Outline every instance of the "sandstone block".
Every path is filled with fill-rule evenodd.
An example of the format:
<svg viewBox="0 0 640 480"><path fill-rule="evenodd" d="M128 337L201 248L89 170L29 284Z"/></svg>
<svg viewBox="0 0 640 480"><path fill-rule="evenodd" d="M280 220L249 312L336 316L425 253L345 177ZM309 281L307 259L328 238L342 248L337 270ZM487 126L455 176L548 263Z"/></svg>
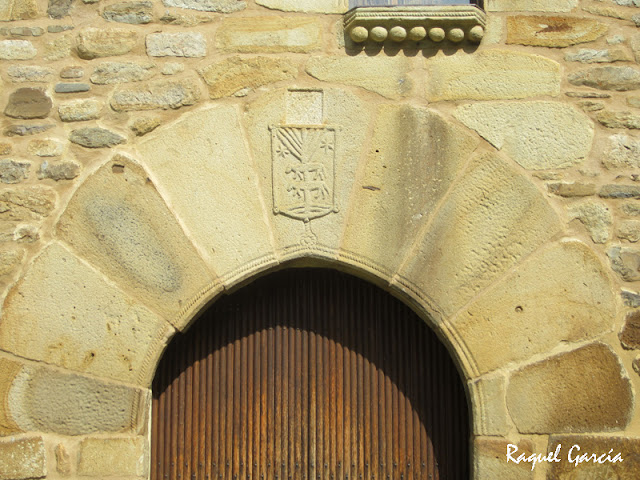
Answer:
<svg viewBox="0 0 640 480"><path fill-rule="evenodd" d="M149 1L131 1L108 5L103 11L102 15L105 20L113 22L117 22L131 24L147 24L151 22L153 18L153 4Z"/></svg>
<svg viewBox="0 0 640 480"><path fill-rule="evenodd" d="M568 12L574 9L578 4L578 0L491 0L485 3L488 11L520 11L543 12Z"/></svg>
<svg viewBox="0 0 640 480"><path fill-rule="evenodd" d="M4 135L9 137L18 136L25 136L36 135L44 132L48 130L54 126L53 124L45 124L43 125L12 125L8 127L3 131Z"/></svg>
<svg viewBox="0 0 640 480"><path fill-rule="evenodd" d="M613 128L640 129L640 116L631 112L626 111L620 112L602 111L597 114L597 120L606 127Z"/></svg>
<svg viewBox="0 0 640 480"><path fill-rule="evenodd" d="M535 16L515 15L507 18L507 44L517 44L548 47L565 47L576 44L591 42L603 36L607 31L607 25L591 18L564 16Z"/></svg>
<svg viewBox="0 0 640 480"><path fill-rule="evenodd" d="M605 153L602 161L605 167L610 169L621 168L640 168L640 141L627 135L621 134L617 134L609 137L609 144L608 149Z"/></svg>
<svg viewBox="0 0 640 480"><path fill-rule="evenodd" d="M164 75L174 75L182 72L186 69L185 68L184 64L175 62L168 62L170 63L165 63L162 67L161 73Z"/></svg>
<svg viewBox="0 0 640 480"><path fill-rule="evenodd" d="M52 101L42 89L34 88L21 88L11 93L7 106L5 107L4 114L9 117L22 119L45 118L49 113L52 107Z"/></svg>
<svg viewBox="0 0 640 480"><path fill-rule="evenodd" d="M427 61L427 99L431 101L466 99L488 100L522 98L545 95L557 96L560 91L561 76L559 63L541 56L502 50L486 50L469 55L463 52L453 55L439 55Z"/></svg>
<svg viewBox="0 0 640 480"><path fill-rule="evenodd" d="M507 411L505 400L506 388L506 382L504 376L497 376L468 383L471 398L475 398L477 403L480 408L477 415L475 415L473 420L475 424L473 432L477 435L506 435L510 428L509 415Z"/></svg>
<svg viewBox="0 0 640 480"><path fill-rule="evenodd" d="M585 114L570 106L558 103L542 101L532 102L505 102L479 103L460 106L454 116L468 127L473 129L498 149L502 151L523 167L532 170L540 170L554 168L565 168L582 162L590 152L595 129L591 121Z"/></svg>
<svg viewBox="0 0 640 480"><path fill-rule="evenodd" d="M148 180L148 174L136 163L122 156L116 156L82 184L70 202L57 227L58 235L67 242L84 258L117 281L128 294L136 296L171 320L179 314L183 307L183 303L197 296L204 288L213 283L215 279L152 184Z"/></svg>
<svg viewBox="0 0 640 480"><path fill-rule="evenodd" d="M137 42L138 36L136 32L122 29L109 29L87 28L78 34L76 48L80 58L88 60L96 58L123 55L131 51Z"/></svg>
<svg viewBox="0 0 640 480"><path fill-rule="evenodd" d="M45 477L47 473L44 442L42 437L38 436L33 436L29 437L11 437L0 439L0 480L28 480Z"/></svg>
<svg viewBox="0 0 640 480"><path fill-rule="evenodd" d="M13 148L13 144L5 142L0 142L0 155L7 155L11 153Z"/></svg>
<svg viewBox="0 0 640 480"><path fill-rule="evenodd" d="M209 87L209 94L211 99L215 99L229 96L243 89L254 89L261 86L280 81L295 78L298 72L296 64L284 59L278 59L266 57L241 58L236 56L226 59L203 68L199 72Z"/></svg>
<svg viewBox="0 0 640 480"><path fill-rule="evenodd" d="M61 443L56 446L55 450L56 464L56 468L57 472L63 475L69 475L72 471L72 463L71 456L68 450L63 443Z"/></svg>
<svg viewBox="0 0 640 480"><path fill-rule="evenodd" d="M474 442L475 453L474 458L475 469L476 473L474 478L478 480L494 480L498 479L521 480L532 480L534 473L531 469L530 464L521 462L519 465L512 462L507 463L506 459L507 445L512 442L503 439L488 437L477 437ZM525 440L517 443L518 451L524 453L528 456L534 453L535 450L533 444L529 441Z"/></svg>
<svg viewBox="0 0 640 480"><path fill-rule="evenodd" d="M0 357L0 435L5 436L21 432L18 426L12 419L9 407L9 396L11 388L16 376L22 368L22 364L6 357ZM2 253L0 253L0 258L2 257Z"/></svg>
<svg viewBox="0 0 640 480"><path fill-rule="evenodd" d="M6 188L0 191L0 220L15 221L20 221L39 220L49 215L55 207L56 202L56 198L55 194L52 190L38 187L27 187L29 188L11 189Z"/></svg>
<svg viewBox="0 0 640 480"><path fill-rule="evenodd" d="M617 236L619 239L628 241L632 243L637 243L640 239L640 221L636 220L621 220L618 225L617 232Z"/></svg>
<svg viewBox="0 0 640 480"><path fill-rule="evenodd" d="M623 289L621 292L621 296L625 306L631 307L632 308L636 308L640 307L640 293L635 292Z"/></svg>
<svg viewBox="0 0 640 480"><path fill-rule="evenodd" d="M0 182L7 184L14 184L19 183L28 178L31 164L28 162L21 162L8 159L0 160Z"/></svg>
<svg viewBox="0 0 640 480"><path fill-rule="evenodd" d="M117 437L113 438L87 438L80 443L79 452L78 474L92 476L115 476L119 477L136 476L142 476L146 474L145 461L145 439L141 437Z"/></svg>
<svg viewBox="0 0 640 480"><path fill-rule="evenodd" d="M92 83L101 85L143 81L152 77L155 73L155 65L151 63L115 62L107 62L101 64L95 68L93 73L90 78Z"/></svg>
<svg viewBox="0 0 640 480"><path fill-rule="evenodd" d="M160 19L161 22L165 24L182 26L187 27L193 27L198 25L211 23L214 19L210 16L202 15L178 14L174 12L166 11Z"/></svg>
<svg viewBox="0 0 640 480"><path fill-rule="evenodd" d="M162 80L138 86L134 86L118 89L113 95L110 101L111 108L116 111L120 112L125 111L138 111L160 109L176 109L195 104L200 98L200 87L194 82L190 80Z"/></svg>
<svg viewBox="0 0 640 480"><path fill-rule="evenodd" d="M73 0L49 0L48 6L47 13L51 18L56 19L61 19L68 15L73 5Z"/></svg>
<svg viewBox="0 0 640 480"><path fill-rule="evenodd" d="M105 103L98 99L78 99L60 103L58 109L58 113L62 122L71 122L92 120L99 118Z"/></svg>
<svg viewBox="0 0 640 480"><path fill-rule="evenodd" d="M126 142L125 138L118 134L102 128L92 128L88 127L75 130L72 131L69 138L71 142L89 148L105 148L114 146Z"/></svg>
<svg viewBox="0 0 640 480"><path fill-rule="evenodd" d="M582 223L589 233L594 243L603 244L607 242L611 236L611 228L613 224L613 216L607 205L601 202L591 201L571 206L568 212L569 220L577 219Z"/></svg>
<svg viewBox="0 0 640 480"><path fill-rule="evenodd" d="M163 4L168 7L176 7L201 11L227 13L231 13L242 10L246 8L246 2L242 0L163 0Z"/></svg>
<svg viewBox="0 0 640 480"><path fill-rule="evenodd" d="M467 346L481 373L494 370L512 362L521 362L533 356L547 352L563 342L574 342L587 340L612 330L616 311L615 297L605 268L591 250L580 242L569 241L554 244L537 253L528 261L493 286L451 322L465 339ZM509 338L509 345L504 345L504 338Z"/></svg>
<svg viewBox="0 0 640 480"><path fill-rule="evenodd" d="M593 4L591 5L586 5L582 6L582 10L589 13L596 15L624 20L630 20L631 15L626 11L620 8L615 6Z"/></svg>
<svg viewBox="0 0 640 480"><path fill-rule="evenodd" d="M68 66L63 68L60 72L60 77L64 79L78 79L84 77L84 71L82 67L78 66Z"/></svg>
<svg viewBox="0 0 640 480"><path fill-rule="evenodd" d="M588 49L581 49L577 52L567 52L565 55L565 60L570 62L591 63L610 63L620 61L630 61L634 60L622 49L612 49L614 50L606 49L602 50Z"/></svg>
<svg viewBox="0 0 640 480"><path fill-rule="evenodd" d="M320 13L345 13L349 8L349 2L346 0L256 0L256 3L265 7L272 9L291 12Z"/></svg>
<svg viewBox="0 0 640 480"><path fill-rule="evenodd" d="M438 306L443 315L452 315L465 304L481 289L496 281L508 270L560 230L559 220L547 201L534 186L512 167L496 155L484 154L476 157L465 172L465 181L456 184L441 204L434 218L430 220L429 229L408 257L405 265L398 275L428 295Z"/></svg>
<svg viewBox="0 0 640 480"><path fill-rule="evenodd" d="M582 85L603 90L626 91L640 89L640 71L632 67L623 67L607 66L605 67L595 67L572 74L568 76L569 83L579 86Z"/></svg>
<svg viewBox="0 0 640 480"><path fill-rule="evenodd" d="M0 21L5 21L26 20L35 18L40 16L37 0L2 0L0 3Z"/></svg>
<svg viewBox="0 0 640 480"><path fill-rule="evenodd" d="M30 41L24 40L2 40L0 43L0 60L26 60L33 59L37 54L37 50Z"/></svg>
<svg viewBox="0 0 640 480"><path fill-rule="evenodd" d="M148 371L155 363L146 357L157 355L172 330L166 322L110 284L98 273L60 245L54 243L39 257L22 279L19 286L8 296L3 309L3 321L0 325L0 344L3 349L24 357L55 364L68 369L132 383L144 384L152 373ZM51 299L58 301L60 305L54 309L50 308Z"/></svg>
<svg viewBox="0 0 640 480"><path fill-rule="evenodd" d="M50 25L48 26L47 27L47 32L50 33L60 33L74 29L74 25Z"/></svg>
<svg viewBox="0 0 640 480"><path fill-rule="evenodd" d="M280 17L266 16L258 17L228 18L224 20L218 31L216 38L216 45L221 51L231 53L280 53L284 52L307 53L320 49L321 33L323 28L318 20L314 18L296 17Z"/></svg>
<svg viewBox="0 0 640 480"><path fill-rule="evenodd" d="M30 66L12 65L7 69L7 73L10 79L14 82L47 82L51 80L53 75L53 71L50 68L37 66Z"/></svg>
<svg viewBox="0 0 640 480"><path fill-rule="evenodd" d="M603 185L600 189L599 196L603 198L619 199L636 198L640 198L640 186L634 185L612 184L608 185Z"/></svg>
<svg viewBox="0 0 640 480"><path fill-rule="evenodd" d="M49 162L46 161L41 164L37 175L39 179L50 179L56 181L67 180L71 180L75 178L79 175L81 169L80 165L73 161Z"/></svg>
<svg viewBox="0 0 640 480"><path fill-rule="evenodd" d="M58 83L55 87L55 93L77 93L86 92L90 90L90 85L83 83Z"/></svg>
<svg viewBox="0 0 640 480"><path fill-rule="evenodd" d="M619 335L620 340L623 346L628 349L640 349L640 310L628 313L625 320L625 324Z"/></svg>
<svg viewBox="0 0 640 480"><path fill-rule="evenodd" d="M136 136L142 136L147 134L154 130L161 125L161 119L156 117L144 117L140 118L136 118L129 127Z"/></svg>
<svg viewBox="0 0 640 480"><path fill-rule="evenodd" d="M402 56L390 57L379 56L373 57L362 56L348 57L327 57L313 57L307 62L306 70L308 74L322 81L339 83L361 87L386 97L395 99L408 96L412 92L413 83L408 74L412 68L411 59Z"/></svg>
<svg viewBox="0 0 640 480"><path fill-rule="evenodd" d="M37 226L33 225L20 225L15 229L13 236L13 241L20 243L32 243L40 239L39 230Z"/></svg>
<svg viewBox="0 0 640 480"><path fill-rule="evenodd" d="M207 50L206 40L201 33L193 32L185 33L160 33L150 34L146 36L146 46L148 55L154 57L164 57L168 56L175 57L202 57L206 56Z"/></svg>
<svg viewBox="0 0 640 480"><path fill-rule="evenodd" d="M71 54L73 43L73 39L71 35L63 35L50 42L45 43L44 59L48 61L54 61L67 58L71 56ZM86 54L92 57L94 50L86 50L83 46L82 51L88 53ZM108 46L106 50L109 50Z"/></svg>
<svg viewBox="0 0 640 480"><path fill-rule="evenodd" d="M53 139L39 139L30 141L28 145L28 151L30 154L42 157L52 157L59 156L63 154L65 145L63 142Z"/></svg>
<svg viewBox="0 0 640 480"><path fill-rule="evenodd" d="M640 206L635 203L625 203L620 207L623 214L631 217L640 216Z"/></svg>
<svg viewBox="0 0 640 480"><path fill-rule="evenodd" d="M633 397L630 383L617 356L605 344L595 343L567 353L563 353L520 369L512 375L507 392L507 403L512 419L521 433L543 433L558 432L569 433L598 432L623 430L630 420L633 409Z"/></svg>
<svg viewBox="0 0 640 480"><path fill-rule="evenodd" d="M611 263L612 269L618 273L622 279L628 282L636 281L640 280L640 250L633 248L615 246L607 249L607 255L609 258Z"/></svg>
<svg viewBox="0 0 640 480"><path fill-rule="evenodd" d="M588 196L595 195L596 191L596 184L570 183L564 183L552 183L547 185L549 193L567 198L583 197Z"/></svg>

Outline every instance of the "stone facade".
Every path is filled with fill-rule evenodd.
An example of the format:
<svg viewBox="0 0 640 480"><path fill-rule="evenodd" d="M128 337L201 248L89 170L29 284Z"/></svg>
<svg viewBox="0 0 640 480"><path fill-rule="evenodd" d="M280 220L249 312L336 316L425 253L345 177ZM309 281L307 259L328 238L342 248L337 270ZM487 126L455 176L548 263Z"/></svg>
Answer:
<svg viewBox="0 0 640 480"><path fill-rule="evenodd" d="M640 385L640 55L640 2L633 0L488 0L474 34L459 26L424 28L393 17L388 30L346 32L343 19L349 3L342 0L164 0L134 1L0 0L0 480L42 478L146 478L149 471L148 418L151 382L159 357L174 334L188 327L198 312L224 291L282 264L333 266L376 281L411 305L446 341L465 381L472 414L474 479L639 478L640 418L635 397ZM554 451L559 444L601 454L613 449L630 460L623 463L540 463L535 467L506 461L509 444L529 455ZM288 188L305 189L287 177L292 153L314 154L323 171L323 188L310 208L287 196Z"/></svg>

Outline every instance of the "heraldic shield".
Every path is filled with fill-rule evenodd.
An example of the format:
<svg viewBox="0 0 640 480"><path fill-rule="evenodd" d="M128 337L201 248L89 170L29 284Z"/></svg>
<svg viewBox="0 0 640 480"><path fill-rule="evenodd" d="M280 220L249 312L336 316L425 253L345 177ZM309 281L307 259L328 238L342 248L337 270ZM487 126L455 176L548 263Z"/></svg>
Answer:
<svg viewBox="0 0 640 480"><path fill-rule="evenodd" d="M273 161L272 176L274 213L288 216L308 223L312 219L319 218L337 210L334 197L336 128L332 127L304 127L274 126L270 128L272 137L272 157Z"/></svg>

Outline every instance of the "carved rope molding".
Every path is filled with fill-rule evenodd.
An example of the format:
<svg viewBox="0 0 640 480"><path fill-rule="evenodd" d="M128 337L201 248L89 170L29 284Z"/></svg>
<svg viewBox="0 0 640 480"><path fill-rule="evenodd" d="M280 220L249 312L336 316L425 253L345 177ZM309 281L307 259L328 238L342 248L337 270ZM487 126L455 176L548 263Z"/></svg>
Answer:
<svg viewBox="0 0 640 480"><path fill-rule="evenodd" d="M389 7L356 7L345 14L345 30L353 41L357 43L363 43L369 40L380 43L388 39L399 43L406 40L418 42L427 38L434 42L441 42L446 39L455 43L462 42L465 38L474 43L479 43L484 36L486 24L486 14L482 9L474 5L460 5L458 6L419 6Z"/></svg>

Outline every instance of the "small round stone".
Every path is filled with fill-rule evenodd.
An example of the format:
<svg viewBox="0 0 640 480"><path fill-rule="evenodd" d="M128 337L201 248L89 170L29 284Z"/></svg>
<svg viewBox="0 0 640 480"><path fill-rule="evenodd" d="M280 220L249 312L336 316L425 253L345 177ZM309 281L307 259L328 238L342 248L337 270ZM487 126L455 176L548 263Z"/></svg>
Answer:
<svg viewBox="0 0 640 480"><path fill-rule="evenodd" d="M350 30L350 36L353 41L357 43L361 43L366 41L368 39L369 33L367 29L365 27L361 26L357 26Z"/></svg>
<svg viewBox="0 0 640 480"><path fill-rule="evenodd" d="M465 35L463 30L459 28L453 28L447 32L447 37L450 41L455 42L457 43L462 41L463 40Z"/></svg>
<svg viewBox="0 0 640 480"><path fill-rule="evenodd" d="M484 28L479 25L475 25L469 32L469 39L474 42L476 43L480 43L480 42L484 36Z"/></svg>
<svg viewBox="0 0 640 480"><path fill-rule="evenodd" d="M385 41L388 35L388 32L386 28L380 26L376 26L371 30L370 34L370 38L376 42L380 43Z"/></svg>
<svg viewBox="0 0 640 480"><path fill-rule="evenodd" d="M430 39L435 42L441 42L445 37L445 31L441 28L435 27L437 28L434 28L430 29L428 34Z"/></svg>
<svg viewBox="0 0 640 480"><path fill-rule="evenodd" d="M425 28L421 26L416 26L418 27L414 27L409 31L408 38L412 41L419 41L423 40L426 36L427 32Z"/></svg>
<svg viewBox="0 0 640 480"><path fill-rule="evenodd" d="M389 32L389 36L393 41L397 42L401 42L405 40L407 36L407 32L406 32L405 28L404 28L400 26L394 26Z"/></svg>

